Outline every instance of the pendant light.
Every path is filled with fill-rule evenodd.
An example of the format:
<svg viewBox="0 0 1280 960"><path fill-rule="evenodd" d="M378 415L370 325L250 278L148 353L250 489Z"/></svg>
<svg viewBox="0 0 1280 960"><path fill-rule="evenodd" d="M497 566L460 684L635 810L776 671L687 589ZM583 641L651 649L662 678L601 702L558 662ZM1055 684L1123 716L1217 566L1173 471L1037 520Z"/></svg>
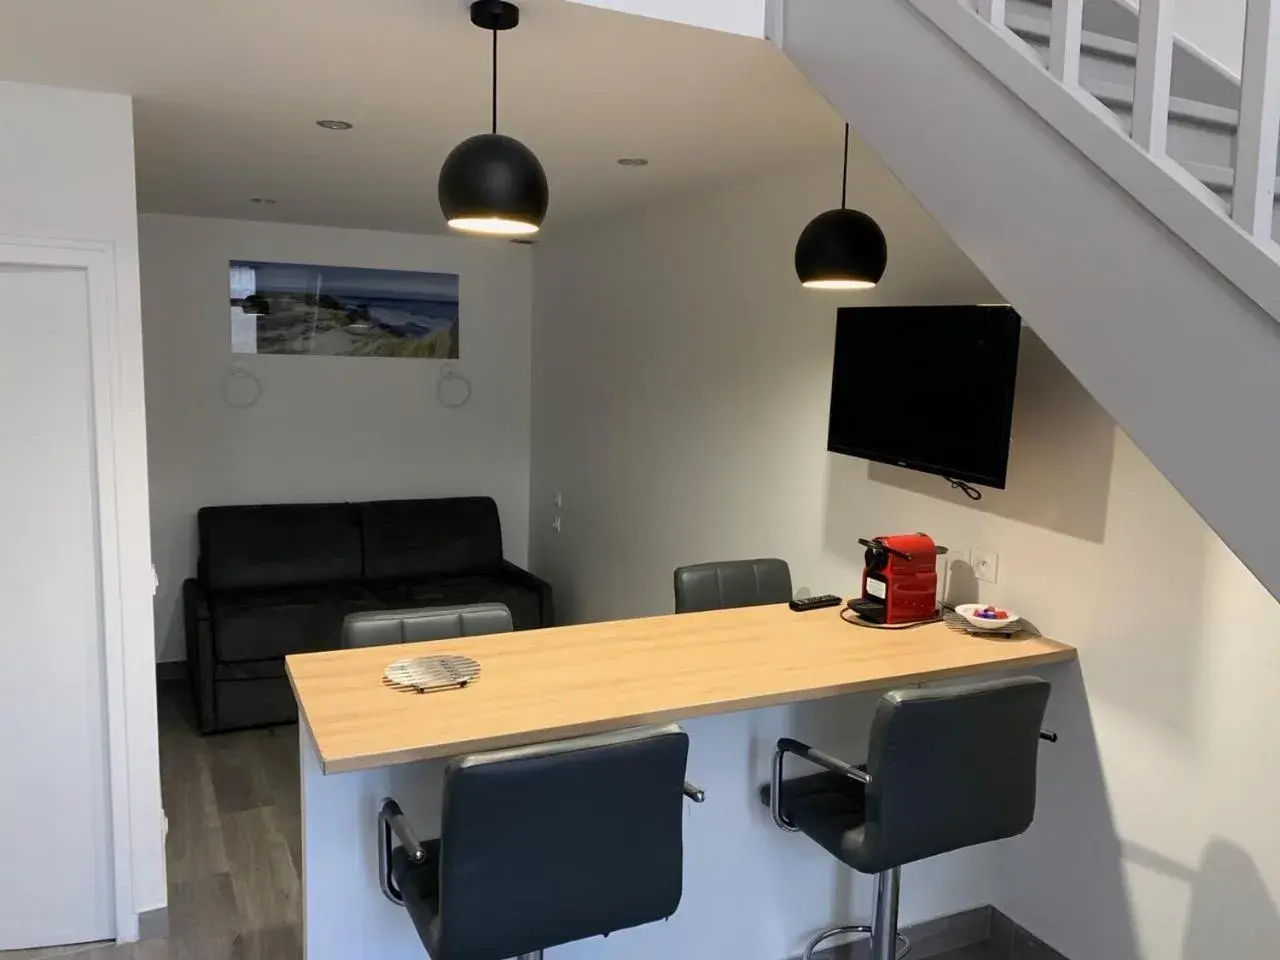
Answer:
<svg viewBox="0 0 1280 960"><path fill-rule="evenodd" d="M826 211L811 220L801 233L795 248L795 268L802 285L808 288L836 290L861 290L873 288L882 277L887 263L887 247L884 233L868 214L846 208L848 164L849 126L845 123L844 157L840 208Z"/></svg>
<svg viewBox="0 0 1280 960"><path fill-rule="evenodd" d="M511 237L536 233L547 211L549 192L545 173L535 154L519 140L497 133L497 64L498 32L515 28L519 22L519 8L506 0L477 0L469 6L472 24L492 32L491 132L470 137L455 147L446 158L439 174L438 195L441 209L450 227L463 232Z"/></svg>

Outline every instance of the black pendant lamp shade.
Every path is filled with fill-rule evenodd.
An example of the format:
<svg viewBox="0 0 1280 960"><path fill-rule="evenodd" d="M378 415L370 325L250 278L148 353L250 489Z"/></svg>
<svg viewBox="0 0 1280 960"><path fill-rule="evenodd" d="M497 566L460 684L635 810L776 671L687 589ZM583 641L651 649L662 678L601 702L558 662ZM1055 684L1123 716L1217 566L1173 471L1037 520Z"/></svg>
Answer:
<svg viewBox="0 0 1280 960"><path fill-rule="evenodd" d="M438 188L441 209L451 227L470 232L509 235L533 234L538 230L548 208L548 183L541 164L532 151L516 139L496 132L469 137L450 152L441 169Z"/></svg>
<svg viewBox="0 0 1280 960"><path fill-rule="evenodd" d="M519 23L519 8L504 0L476 0L471 6L471 21L493 34L492 132L471 137L454 147L445 160L439 175L438 194L441 209L450 227L464 232L505 236L527 235L537 232L548 208L549 190L545 173L535 154L518 140L497 133L497 32L514 28Z"/></svg>
<svg viewBox="0 0 1280 960"><path fill-rule="evenodd" d="M818 215L802 231L795 248L795 270L803 286L818 289L852 290L873 288L882 277L887 265L887 243L883 233L876 222L868 215L845 207L847 180L849 127L846 123L841 206Z"/></svg>

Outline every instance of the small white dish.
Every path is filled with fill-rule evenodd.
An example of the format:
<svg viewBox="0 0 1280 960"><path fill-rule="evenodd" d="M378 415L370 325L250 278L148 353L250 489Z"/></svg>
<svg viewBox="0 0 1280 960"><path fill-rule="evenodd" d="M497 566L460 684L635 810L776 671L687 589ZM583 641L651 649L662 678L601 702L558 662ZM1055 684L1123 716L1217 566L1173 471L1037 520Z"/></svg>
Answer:
<svg viewBox="0 0 1280 960"><path fill-rule="evenodd" d="M1002 618L987 618L978 616L978 612L986 609L989 604L968 603L955 606L955 610L975 629L985 631L991 631L1006 629L1020 619L1019 615L1010 610L1005 609L1009 616Z"/></svg>

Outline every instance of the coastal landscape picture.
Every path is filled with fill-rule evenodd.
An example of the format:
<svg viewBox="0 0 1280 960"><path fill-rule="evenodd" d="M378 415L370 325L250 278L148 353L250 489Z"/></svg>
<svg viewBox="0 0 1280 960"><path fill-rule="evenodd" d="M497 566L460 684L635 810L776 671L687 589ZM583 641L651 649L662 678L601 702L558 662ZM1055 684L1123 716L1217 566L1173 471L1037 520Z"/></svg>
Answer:
<svg viewBox="0 0 1280 960"><path fill-rule="evenodd" d="M459 277L455 274L232 260L229 265L232 353L457 359L459 355Z"/></svg>

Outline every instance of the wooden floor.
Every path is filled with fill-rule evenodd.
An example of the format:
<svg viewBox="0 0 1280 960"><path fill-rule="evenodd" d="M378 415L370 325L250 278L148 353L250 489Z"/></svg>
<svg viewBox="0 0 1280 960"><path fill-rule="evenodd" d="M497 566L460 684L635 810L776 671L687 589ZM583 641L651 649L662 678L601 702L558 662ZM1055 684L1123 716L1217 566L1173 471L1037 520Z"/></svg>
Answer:
<svg viewBox="0 0 1280 960"><path fill-rule="evenodd" d="M40 960L68 956L78 960L301 960L300 848L301 840L297 730L295 725L200 738L189 720L185 683L175 681L161 684L159 725L162 795L169 822L167 854L170 938L119 946L112 944L0 952L0 960ZM934 960L1004 960L1004 956L982 944L935 956Z"/></svg>
<svg viewBox="0 0 1280 960"><path fill-rule="evenodd" d="M133 944L0 952L0 960L33 960L71 955L77 960L301 960L301 942L299 773L295 725L200 738L189 721L185 683L176 681L160 685L160 754L163 803L169 822L167 849L170 938Z"/></svg>

